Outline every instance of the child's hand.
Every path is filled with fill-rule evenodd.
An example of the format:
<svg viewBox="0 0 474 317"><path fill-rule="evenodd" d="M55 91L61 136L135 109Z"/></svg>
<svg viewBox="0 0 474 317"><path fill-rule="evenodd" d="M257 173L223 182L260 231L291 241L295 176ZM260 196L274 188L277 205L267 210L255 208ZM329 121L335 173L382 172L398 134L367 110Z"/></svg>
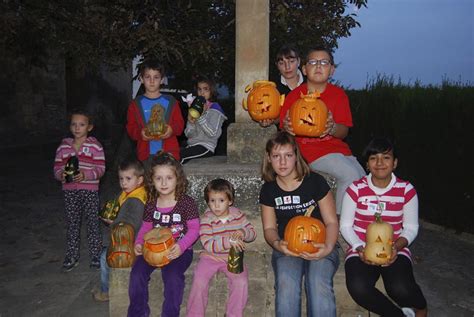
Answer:
<svg viewBox="0 0 474 317"><path fill-rule="evenodd" d="M142 128L141 132L142 140L145 141L149 141L153 140L153 138L148 136L146 133L146 129L144 128Z"/></svg>
<svg viewBox="0 0 474 317"><path fill-rule="evenodd" d="M298 254L295 253L289 250L287 246L288 246L288 242L284 240L278 240L274 242L273 247L278 251L286 255L287 256L291 256L298 257Z"/></svg>
<svg viewBox="0 0 474 317"><path fill-rule="evenodd" d="M135 255L142 255L143 247L143 245L141 244L135 244L134 249Z"/></svg>
<svg viewBox="0 0 474 317"><path fill-rule="evenodd" d="M304 259L309 260L317 260L321 259L325 257L332 252L333 248L328 247L326 244L322 243L313 243L314 248L315 246L319 250L314 253L302 252L299 256Z"/></svg>
<svg viewBox="0 0 474 317"><path fill-rule="evenodd" d="M369 265L373 265L378 266L378 264L374 263L369 260L365 258L364 250L365 248L361 246L361 247L356 248L359 255L360 260L365 263Z"/></svg>
<svg viewBox="0 0 474 317"><path fill-rule="evenodd" d="M241 251L245 250L245 244L241 238L235 238L233 237L234 233L238 232L239 231L235 231L231 236L229 240L230 245L235 248L239 251Z"/></svg>
<svg viewBox="0 0 474 317"><path fill-rule="evenodd" d="M167 256L168 259L173 260L179 257L182 253L180 246L178 244L174 244L170 249Z"/></svg>
<svg viewBox="0 0 474 317"><path fill-rule="evenodd" d="M258 121L259 125L262 127L267 127L273 125L271 124L276 124L280 121L278 119L272 120L274 119L266 119Z"/></svg>
<svg viewBox="0 0 474 317"><path fill-rule="evenodd" d="M291 121L289 117L289 112L286 113L283 123L283 129L289 133L290 134L294 136L295 134L293 130Z"/></svg>
<svg viewBox="0 0 474 317"><path fill-rule="evenodd" d="M166 130L160 137L161 139L165 139L169 138L172 134L173 132L173 128L172 130L171 126L166 124Z"/></svg>
<svg viewBox="0 0 474 317"><path fill-rule="evenodd" d="M78 174L73 176L73 181L76 182L81 182L85 180L86 178L84 173L81 169Z"/></svg>
<svg viewBox="0 0 474 317"><path fill-rule="evenodd" d="M196 118L192 117L189 113L187 118L188 122L193 123L197 122L196 121Z"/></svg>
<svg viewBox="0 0 474 317"><path fill-rule="evenodd" d="M106 218L99 217L100 219L108 225L111 225L113 222L114 221Z"/></svg>
<svg viewBox="0 0 474 317"><path fill-rule="evenodd" d="M326 127L326 130L318 137L323 138L326 136L329 135L333 136L336 130L336 124L334 121L333 116L331 111L328 111L328 115L325 127Z"/></svg>

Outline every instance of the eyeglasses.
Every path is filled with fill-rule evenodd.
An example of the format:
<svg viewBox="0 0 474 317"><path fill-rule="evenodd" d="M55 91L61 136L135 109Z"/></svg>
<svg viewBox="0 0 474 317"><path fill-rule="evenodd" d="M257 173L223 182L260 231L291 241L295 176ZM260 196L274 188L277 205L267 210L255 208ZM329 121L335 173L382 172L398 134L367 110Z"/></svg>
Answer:
<svg viewBox="0 0 474 317"><path fill-rule="evenodd" d="M324 59L319 60L315 59L312 59L307 61L307 64L313 66L321 65L322 67L326 67L332 64L330 60Z"/></svg>

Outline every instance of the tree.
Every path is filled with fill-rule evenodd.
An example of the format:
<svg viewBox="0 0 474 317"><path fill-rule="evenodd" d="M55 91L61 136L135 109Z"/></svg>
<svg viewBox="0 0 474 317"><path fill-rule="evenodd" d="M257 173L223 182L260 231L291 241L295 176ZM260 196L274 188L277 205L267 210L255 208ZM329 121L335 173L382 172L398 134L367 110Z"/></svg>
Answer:
<svg viewBox="0 0 474 317"><path fill-rule="evenodd" d="M113 68L127 68L135 56L154 57L164 61L171 70L176 82L183 88L190 88L193 77L197 74L211 75L232 89L234 85L235 23L235 0L204 0L200 1L182 0L119 0L111 2L98 0L5 0L0 3L1 19L0 53L4 60L15 60L24 64L41 65L51 52L59 52L79 71L99 71L101 66L106 65ZM302 49L319 42L331 48L337 47L337 38L350 36L350 29L359 25L355 20L355 14L346 12L350 4L359 8L366 5L367 0L335 0L331 1L313 0L271 0L271 54L283 43L292 42Z"/></svg>

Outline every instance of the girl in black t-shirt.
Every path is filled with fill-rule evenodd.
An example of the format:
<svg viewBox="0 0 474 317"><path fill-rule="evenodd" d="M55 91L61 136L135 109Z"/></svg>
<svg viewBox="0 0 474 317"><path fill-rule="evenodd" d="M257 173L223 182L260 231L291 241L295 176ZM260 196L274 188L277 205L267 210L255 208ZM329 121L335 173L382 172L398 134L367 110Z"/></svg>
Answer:
<svg viewBox="0 0 474 317"><path fill-rule="evenodd" d="M301 316L301 293L302 279L304 275L307 304L307 314L314 316L336 316L335 296L333 290L333 277L339 264L339 257L335 247L339 231L334 199L329 187L322 176L310 171L309 167L302 157L294 138L286 132L279 132L276 136L268 141L266 145L266 152L262 167L262 176L265 182L261 189L259 201L261 206L264 236L268 244L273 248L272 263L275 276L276 297L275 302L276 316ZM311 216L323 221L326 227L326 243L314 244L319 250L314 253L303 252L299 255L288 250L286 241L282 240L284 230L289 220L295 216L302 215L311 206L316 207Z"/></svg>

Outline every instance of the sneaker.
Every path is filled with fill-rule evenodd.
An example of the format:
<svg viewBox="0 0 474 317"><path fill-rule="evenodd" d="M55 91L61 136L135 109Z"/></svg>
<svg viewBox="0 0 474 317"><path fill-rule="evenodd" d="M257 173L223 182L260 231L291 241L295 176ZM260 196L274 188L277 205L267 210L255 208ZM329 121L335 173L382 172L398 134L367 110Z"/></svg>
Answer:
<svg viewBox="0 0 474 317"><path fill-rule="evenodd" d="M109 300L109 294L107 292L103 292L99 290L93 293L93 297L95 301L104 302L110 301Z"/></svg>
<svg viewBox="0 0 474 317"><path fill-rule="evenodd" d="M63 263L62 269L64 272L68 272L70 271L74 268L79 264L79 260L78 259L74 259L66 258Z"/></svg>
<svg viewBox="0 0 474 317"><path fill-rule="evenodd" d="M100 269L100 259L97 257L93 257L91 260L90 264L90 268L93 269Z"/></svg>
<svg viewBox="0 0 474 317"><path fill-rule="evenodd" d="M401 308L401 309L405 316L410 317L415 317L415 313L413 309L412 308L405 307Z"/></svg>

